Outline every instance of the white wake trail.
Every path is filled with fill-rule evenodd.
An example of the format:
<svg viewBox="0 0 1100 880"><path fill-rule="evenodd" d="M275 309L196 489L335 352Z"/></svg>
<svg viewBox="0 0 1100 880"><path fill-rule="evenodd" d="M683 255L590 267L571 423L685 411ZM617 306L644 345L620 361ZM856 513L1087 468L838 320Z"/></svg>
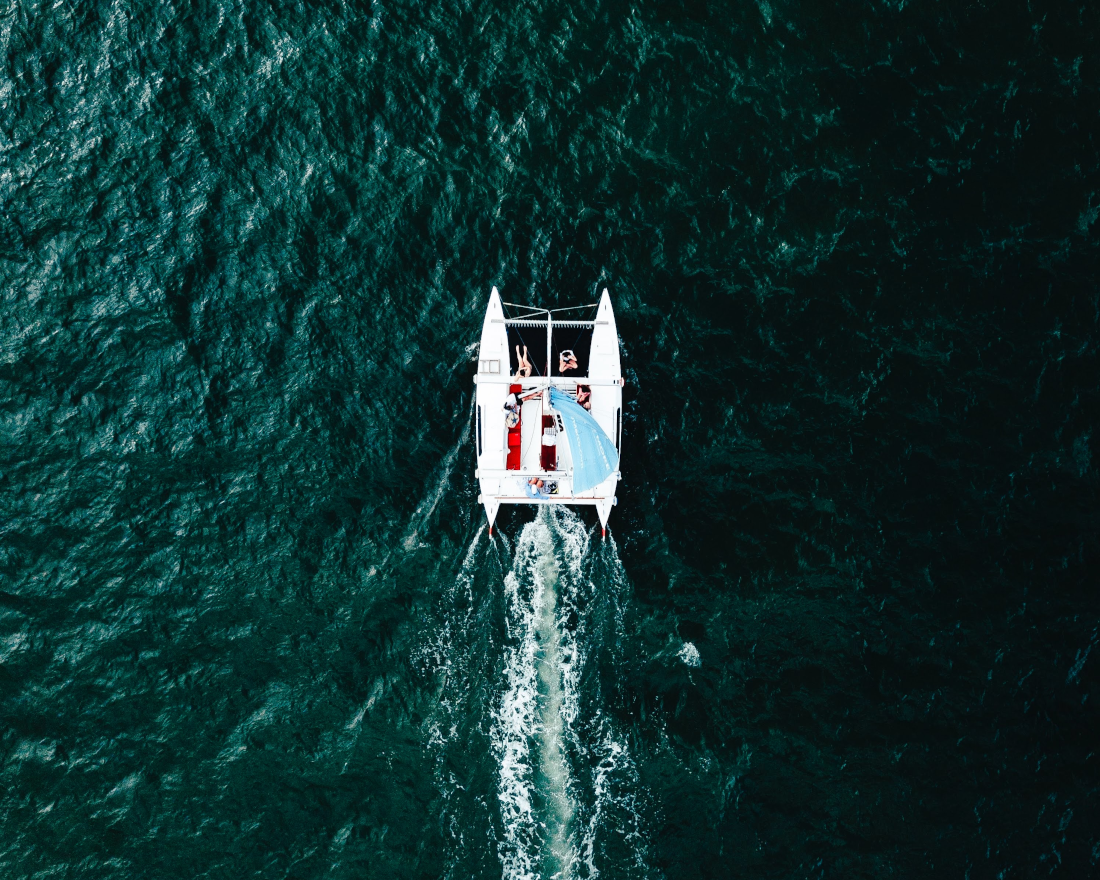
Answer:
<svg viewBox="0 0 1100 880"><path fill-rule="evenodd" d="M471 401L466 420L467 427L460 436L444 458L437 473L434 486L429 495L422 500L413 514L401 545L407 552L418 547L420 535L431 518L448 487L457 462L458 454L469 438L471 432L469 426L473 417L475 398L471 397Z"/></svg>
<svg viewBox="0 0 1100 880"><path fill-rule="evenodd" d="M488 530L483 524L466 550L459 570L439 595L442 618L419 652L423 667L437 676L437 700L426 730L436 761L441 823L450 855L446 878L482 875L494 863L507 880L590 880L599 876L654 879L658 873L648 867L648 816L653 812L626 738L602 707L614 695L628 637L624 611L631 589L611 541L590 548L591 529L571 510L544 508L520 531L513 553L502 535L494 541L482 540ZM611 670L612 680L602 682L599 669Z"/></svg>
<svg viewBox="0 0 1100 880"><path fill-rule="evenodd" d="M508 602L506 624L510 645L505 648L505 690L495 709L491 736L498 767L498 794L503 830L499 850L505 877L511 880L532 880L540 876L570 877L576 856L570 828L574 810L569 772L564 753L563 725L562 647L556 618L558 571L549 511L544 509L536 520L524 528L518 542L512 571L505 577L505 592Z"/></svg>

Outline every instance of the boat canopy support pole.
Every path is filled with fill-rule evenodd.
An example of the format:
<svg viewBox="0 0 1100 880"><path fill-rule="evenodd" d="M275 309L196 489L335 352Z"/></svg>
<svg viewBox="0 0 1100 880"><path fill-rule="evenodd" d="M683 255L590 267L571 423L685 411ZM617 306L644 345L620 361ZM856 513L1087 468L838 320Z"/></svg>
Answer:
<svg viewBox="0 0 1100 880"><path fill-rule="evenodd" d="M552 315L547 311L547 339L546 343L547 349L547 362L545 376L549 379L552 375ZM541 437L541 428L539 434Z"/></svg>

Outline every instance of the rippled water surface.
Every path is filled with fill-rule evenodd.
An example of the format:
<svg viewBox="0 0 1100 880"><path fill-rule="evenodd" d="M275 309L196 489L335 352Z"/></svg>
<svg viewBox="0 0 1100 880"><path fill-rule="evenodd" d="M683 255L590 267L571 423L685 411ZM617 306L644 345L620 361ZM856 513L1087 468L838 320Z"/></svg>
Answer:
<svg viewBox="0 0 1100 880"><path fill-rule="evenodd" d="M0 10L0 873L5 877L134 878L1011 878L1100 874L1099 291L1100 83L1098 6L1075 1L623 4L15 1ZM627 379L622 490L604 541L591 511L505 511L490 538L476 500L470 430L475 344L491 284L512 301L571 306L612 291Z"/></svg>

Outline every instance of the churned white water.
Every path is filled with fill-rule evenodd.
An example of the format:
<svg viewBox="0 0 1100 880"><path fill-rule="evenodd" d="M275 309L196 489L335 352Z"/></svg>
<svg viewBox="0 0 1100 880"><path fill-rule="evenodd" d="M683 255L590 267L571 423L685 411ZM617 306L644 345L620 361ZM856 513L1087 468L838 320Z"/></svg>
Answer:
<svg viewBox="0 0 1100 880"><path fill-rule="evenodd" d="M564 753L564 701L562 645L556 617L560 567L555 553L552 514L545 508L536 520L525 527L517 543L513 570L504 578L508 604L506 624L510 644L505 650L505 688L494 714L492 741L498 764L498 792L504 836L499 846L505 877L523 880L540 876L570 876L575 857L570 827L574 811L569 770Z"/></svg>
<svg viewBox="0 0 1100 880"><path fill-rule="evenodd" d="M498 869L510 880L593 878L610 870L617 876L651 877L643 816L647 802L626 741L601 710L601 677L585 673L586 664L602 653L614 663L625 635L620 600L628 586L610 541L592 554L590 530L569 510L544 509L520 531L512 551L503 535L486 543L482 527L470 544L458 572L442 597L444 621L420 650L420 661L438 677L437 705L426 726L430 744L437 757L436 783L443 803L444 831L454 852L448 877L489 868L483 850L491 846ZM487 778L476 771L481 755L491 760ZM485 836L471 841L469 828L480 824Z"/></svg>
<svg viewBox="0 0 1100 880"><path fill-rule="evenodd" d="M701 664L701 656L696 646L691 641L685 641L678 653L680 660L687 666L693 668L698 668Z"/></svg>

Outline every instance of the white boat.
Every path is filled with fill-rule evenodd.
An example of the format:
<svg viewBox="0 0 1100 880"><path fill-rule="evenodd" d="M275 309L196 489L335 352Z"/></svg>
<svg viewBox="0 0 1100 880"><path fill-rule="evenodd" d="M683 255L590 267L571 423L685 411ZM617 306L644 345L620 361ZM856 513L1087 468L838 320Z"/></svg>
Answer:
<svg viewBox="0 0 1100 880"><path fill-rule="evenodd" d="M599 304L566 309L548 310L503 303L495 286L491 293L482 328L476 385L475 439L480 503L484 505L491 532L501 504L558 504L595 506L604 536L620 477L619 452L621 444L623 383L615 319L608 291L604 288ZM528 376L520 365L524 351L531 368ZM505 306L514 314L506 317Z"/></svg>

